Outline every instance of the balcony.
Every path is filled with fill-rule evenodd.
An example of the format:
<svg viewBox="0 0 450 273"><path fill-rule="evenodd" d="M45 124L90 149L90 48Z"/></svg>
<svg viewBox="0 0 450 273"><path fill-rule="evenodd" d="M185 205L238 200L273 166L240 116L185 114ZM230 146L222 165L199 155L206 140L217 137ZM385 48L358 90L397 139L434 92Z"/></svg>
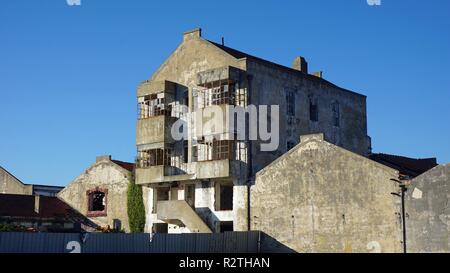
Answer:
<svg viewBox="0 0 450 273"><path fill-rule="evenodd" d="M155 143L171 143L174 141L171 134L171 130L172 126L177 119L178 118L165 115L161 115L157 116L153 116L148 118L143 119L139 119L137 123L136 136L136 144L139 145Z"/></svg>
<svg viewBox="0 0 450 273"><path fill-rule="evenodd" d="M178 181L224 178L245 178L247 174L248 168L247 163L246 146L245 142L229 140L214 140L212 141L204 141L198 142L194 147L193 162L182 162L178 156L174 156L172 148L169 146L162 148L151 149L138 151L138 156L136 162L136 184L147 184Z"/></svg>
<svg viewBox="0 0 450 273"><path fill-rule="evenodd" d="M180 173L179 169L172 166L168 166L160 165L158 166L152 166L144 168L136 168L135 173L136 171L136 184L144 185L157 183L179 181L187 180L191 180L194 178L194 174L184 174Z"/></svg>

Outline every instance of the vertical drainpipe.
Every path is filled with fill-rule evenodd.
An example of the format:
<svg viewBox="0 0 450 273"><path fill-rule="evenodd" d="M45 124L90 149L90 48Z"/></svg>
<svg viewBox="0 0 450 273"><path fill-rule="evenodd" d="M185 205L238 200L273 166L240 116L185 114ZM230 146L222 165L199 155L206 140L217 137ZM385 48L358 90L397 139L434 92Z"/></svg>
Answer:
<svg viewBox="0 0 450 273"><path fill-rule="evenodd" d="M390 180L395 182L399 184L400 189L401 193L400 192L401 204L401 211L402 231L402 239L403 249L403 253L407 253L407 244L406 239L407 241L406 232L406 220L405 201L405 193L407 189L404 179L402 182L401 179L402 178L398 178L401 180L391 178ZM395 195L399 196L399 194L397 193L392 193Z"/></svg>
<svg viewBox="0 0 450 273"><path fill-rule="evenodd" d="M247 228L249 232L251 229L251 187L253 174L252 157L252 144L250 139L248 139L247 165L248 170L247 171ZM251 92L252 90L251 85L251 81L252 79L250 75L247 75L247 106L251 104ZM248 135L249 133L249 118L246 117L246 131Z"/></svg>
<svg viewBox="0 0 450 273"><path fill-rule="evenodd" d="M403 184L400 185L401 190L401 194L402 212L402 220L403 238L403 252L406 253L407 253L406 234L406 221L405 202L405 198L406 186Z"/></svg>

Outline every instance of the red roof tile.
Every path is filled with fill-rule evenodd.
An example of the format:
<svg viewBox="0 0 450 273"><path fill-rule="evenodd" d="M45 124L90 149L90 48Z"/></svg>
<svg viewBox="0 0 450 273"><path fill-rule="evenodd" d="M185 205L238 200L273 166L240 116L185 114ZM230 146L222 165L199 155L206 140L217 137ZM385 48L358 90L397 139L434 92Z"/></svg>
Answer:
<svg viewBox="0 0 450 273"><path fill-rule="evenodd" d="M56 197L40 196L39 213L36 213L34 208L35 202L35 196L33 195L0 194L0 217L2 216L26 218L57 218L78 217L83 216L64 202Z"/></svg>

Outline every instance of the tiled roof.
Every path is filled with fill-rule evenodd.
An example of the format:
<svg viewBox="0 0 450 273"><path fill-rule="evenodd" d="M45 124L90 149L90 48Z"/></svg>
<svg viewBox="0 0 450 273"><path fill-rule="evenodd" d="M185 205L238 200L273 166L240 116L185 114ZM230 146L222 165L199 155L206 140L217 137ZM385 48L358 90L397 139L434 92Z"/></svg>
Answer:
<svg viewBox="0 0 450 273"><path fill-rule="evenodd" d="M35 195L4 194L0 194L0 217L5 216L23 218L59 218L80 217L85 218L80 213L73 209L66 203L56 197L40 196L39 213L35 213Z"/></svg>
<svg viewBox="0 0 450 273"><path fill-rule="evenodd" d="M436 158L431 158L419 159L387 154L379 153L377 154L370 154L369 158L377 162L395 169L399 171L401 174L410 176L415 177L433 168L438 165Z"/></svg>

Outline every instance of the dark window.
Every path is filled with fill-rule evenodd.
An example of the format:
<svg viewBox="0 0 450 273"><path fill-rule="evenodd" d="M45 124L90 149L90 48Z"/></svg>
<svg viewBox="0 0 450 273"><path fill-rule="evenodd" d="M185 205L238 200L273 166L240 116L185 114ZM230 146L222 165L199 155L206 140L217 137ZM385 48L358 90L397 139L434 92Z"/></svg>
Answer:
<svg viewBox="0 0 450 273"><path fill-rule="evenodd" d="M339 104L338 102L334 102L332 105L333 119L333 125L337 127L341 126L340 125L340 109Z"/></svg>
<svg viewBox="0 0 450 273"><path fill-rule="evenodd" d="M156 233L168 233L168 224L164 223L156 223L154 224L153 225L153 232Z"/></svg>
<svg viewBox="0 0 450 273"><path fill-rule="evenodd" d="M183 145L183 161L184 163L188 163L188 149L189 151L188 141L186 140L184 140Z"/></svg>
<svg viewBox="0 0 450 273"><path fill-rule="evenodd" d="M88 207L88 209L87 216L91 217L102 216L106 216L107 193L107 190L106 190L94 189L96 190L91 190L87 191Z"/></svg>
<svg viewBox="0 0 450 273"><path fill-rule="evenodd" d="M289 116L295 116L295 93L292 91L286 91L286 92L287 114Z"/></svg>
<svg viewBox="0 0 450 273"><path fill-rule="evenodd" d="M318 110L317 99L311 98L310 97L309 108L310 116L310 120L316 122L318 121Z"/></svg>
<svg viewBox="0 0 450 273"><path fill-rule="evenodd" d="M195 207L195 184L189 184L185 186L185 200L191 207Z"/></svg>
<svg viewBox="0 0 450 273"><path fill-rule="evenodd" d="M189 92L187 89L184 93L184 96L183 101L184 105L189 107Z"/></svg>
<svg viewBox="0 0 450 273"><path fill-rule="evenodd" d="M117 219L113 219L113 229L116 231L121 231L122 229L122 225L121 220Z"/></svg>
<svg viewBox="0 0 450 273"><path fill-rule="evenodd" d="M94 192L91 197L92 199L90 210L91 211L103 211L105 207L104 201L105 195L103 192Z"/></svg>
<svg viewBox="0 0 450 273"><path fill-rule="evenodd" d="M227 232L232 232L234 230L233 227L233 222L231 221L222 221L224 222L220 222L220 233Z"/></svg>
<svg viewBox="0 0 450 273"><path fill-rule="evenodd" d="M220 183L218 188L219 192L219 206L216 210L233 210L233 185L221 184Z"/></svg>

